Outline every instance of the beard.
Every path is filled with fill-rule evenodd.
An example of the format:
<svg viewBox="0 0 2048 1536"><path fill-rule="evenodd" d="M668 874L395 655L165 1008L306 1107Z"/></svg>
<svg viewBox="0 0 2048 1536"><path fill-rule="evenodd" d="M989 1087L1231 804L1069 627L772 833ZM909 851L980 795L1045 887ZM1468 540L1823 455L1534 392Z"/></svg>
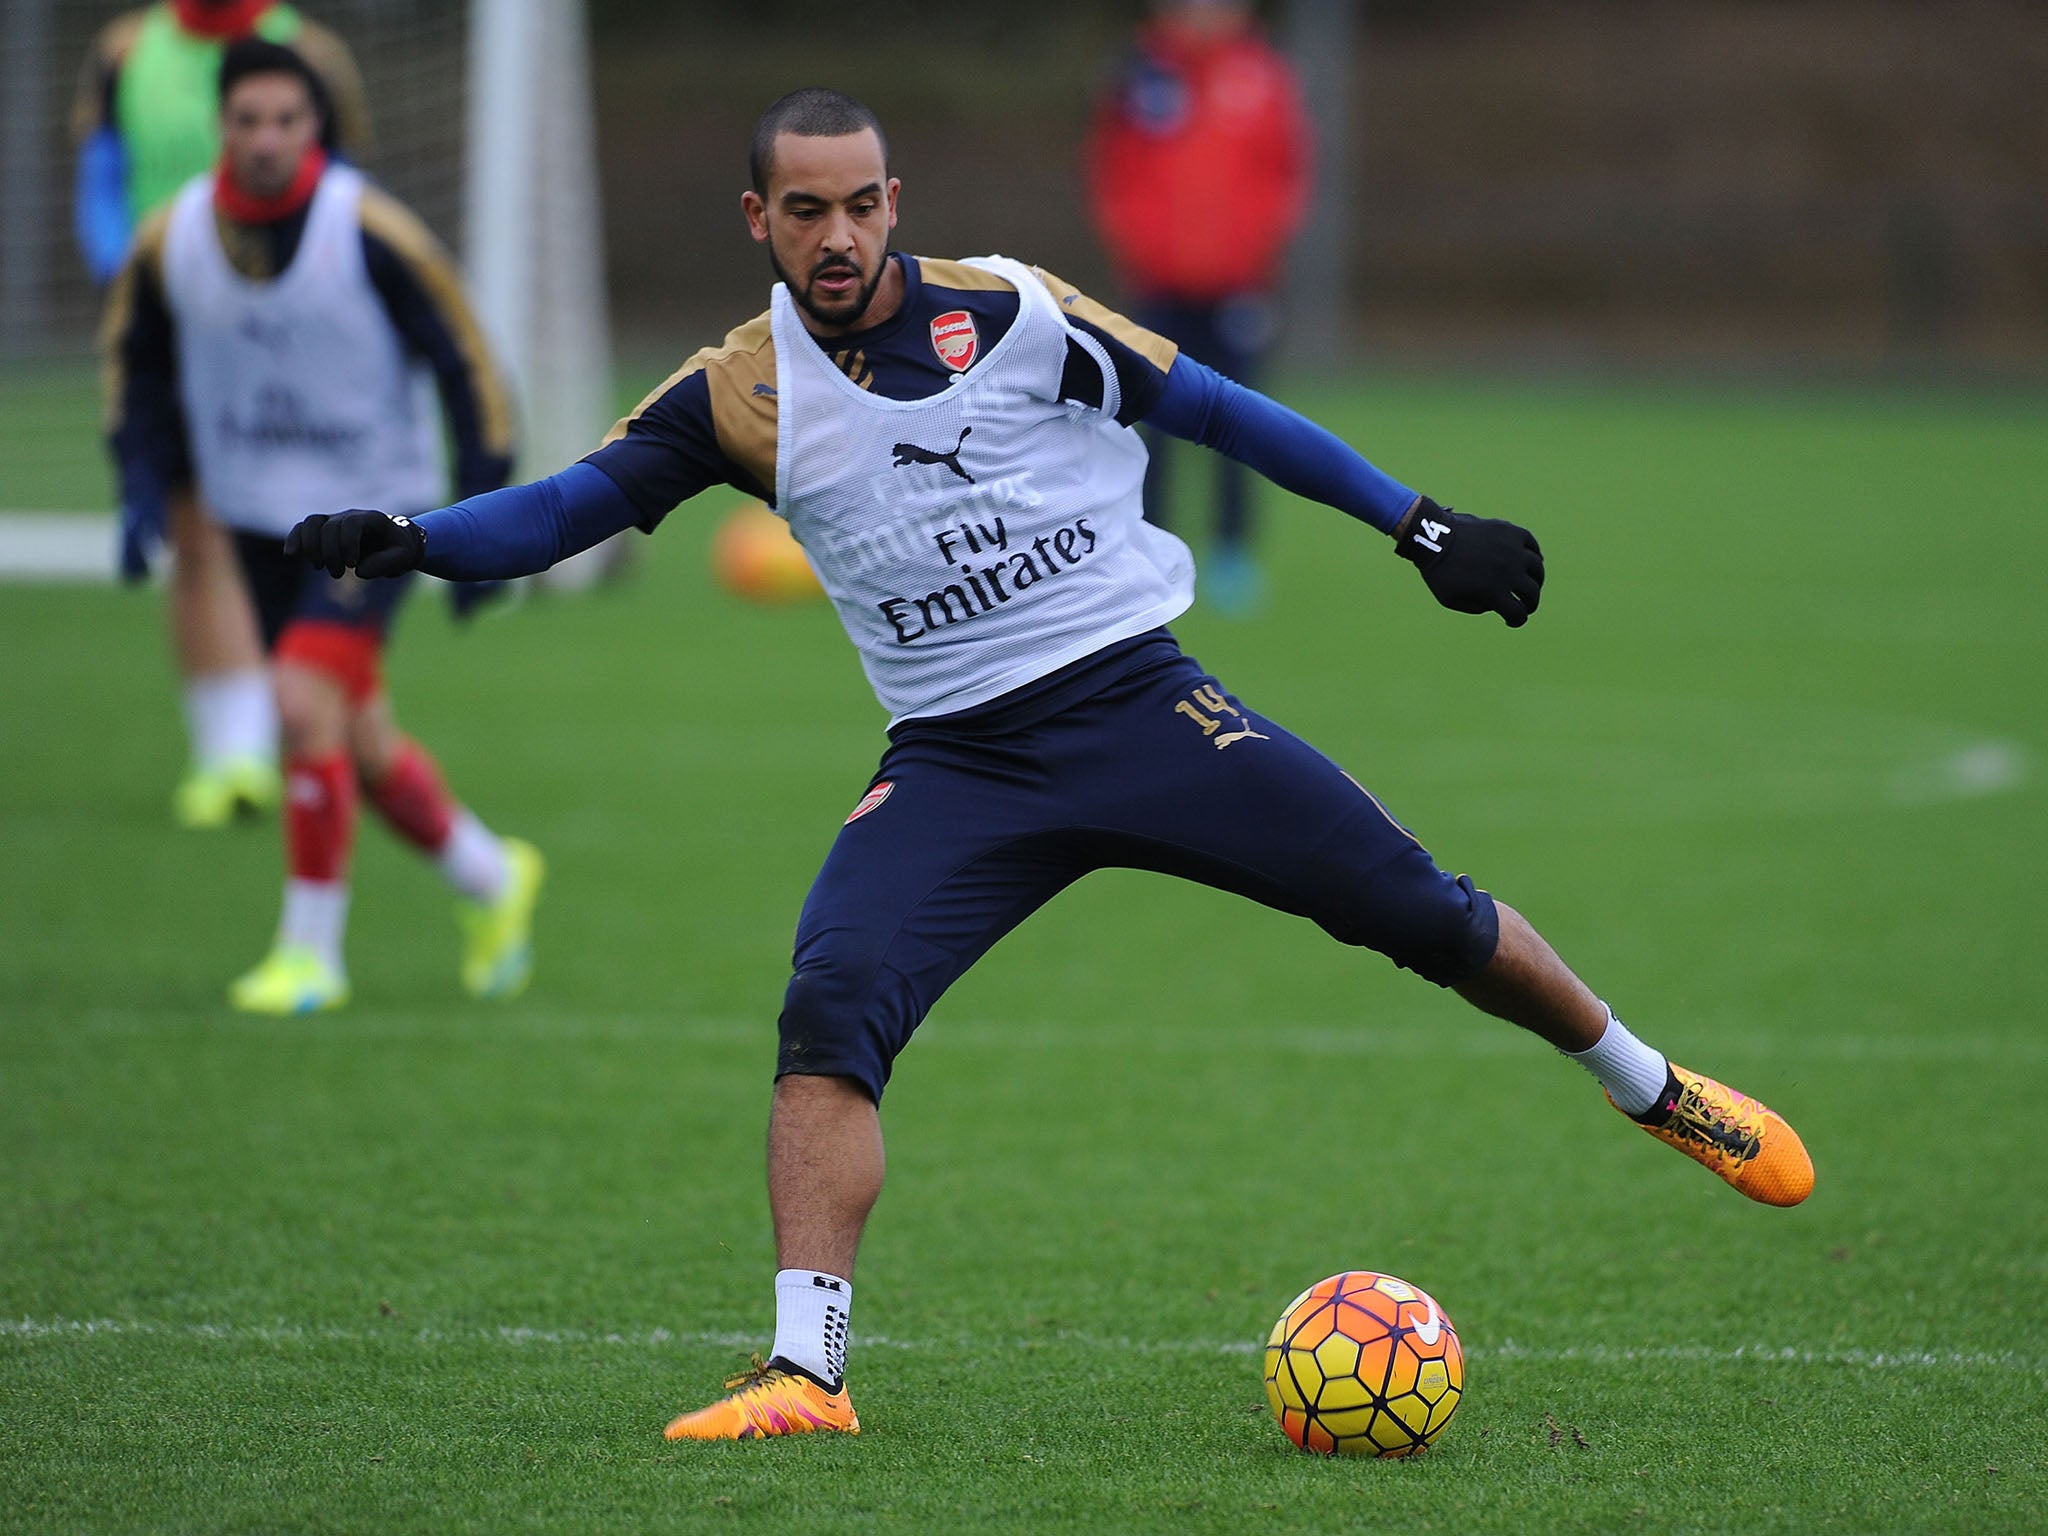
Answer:
<svg viewBox="0 0 2048 1536"><path fill-rule="evenodd" d="M803 312L821 325L849 330L866 312L887 270L890 251L885 248L872 276L866 276L851 260L828 260L813 269L807 282L801 283L784 267L770 240L768 250L771 266L776 276L788 289L794 301ZM821 301L814 292L814 284L820 276L835 272L852 273L862 278L860 285L843 300Z"/></svg>

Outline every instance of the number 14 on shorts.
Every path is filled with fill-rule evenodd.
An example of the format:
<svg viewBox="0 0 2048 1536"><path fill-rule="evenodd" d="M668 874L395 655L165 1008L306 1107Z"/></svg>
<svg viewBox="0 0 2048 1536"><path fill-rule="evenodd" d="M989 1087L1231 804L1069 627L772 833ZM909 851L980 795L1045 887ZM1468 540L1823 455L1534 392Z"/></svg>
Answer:
<svg viewBox="0 0 2048 1536"><path fill-rule="evenodd" d="M1269 740L1268 736L1256 731L1244 714L1217 689L1206 683L1196 687L1187 698L1176 702L1174 711L1192 720L1219 751L1242 740Z"/></svg>

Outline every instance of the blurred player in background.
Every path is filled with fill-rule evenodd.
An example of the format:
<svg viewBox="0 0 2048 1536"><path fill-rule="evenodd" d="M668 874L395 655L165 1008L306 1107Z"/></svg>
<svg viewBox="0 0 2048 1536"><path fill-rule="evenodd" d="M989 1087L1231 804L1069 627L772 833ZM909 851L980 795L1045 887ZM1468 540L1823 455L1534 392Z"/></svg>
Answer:
<svg viewBox="0 0 2048 1536"><path fill-rule="evenodd" d="M1211 885L1315 921L1340 942L1369 947L1573 1055L1632 1119L1759 1202L1794 1205L1812 1189L1813 1169L1795 1132L1761 1104L1668 1060L1635 1037L1512 908L1448 872L1350 775L1207 675L1163 627L1192 603L1195 570L1186 546L1142 517L1140 421L1230 454L1297 494L1336 507L1388 537L1445 607L1525 624L1540 598L1542 558L1526 529L1453 512L1389 477L1318 425L1225 378L1044 271L1001 258L949 262L891 253L898 191L873 114L839 92L811 89L778 100L756 127L744 214L779 278L770 309L691 358L587 459L548 479L405 520L367 509L306 520L287 541L332 571L504 576L534 570L628 526L655 527L677 502L722 481L771 498L813 560L890 721L890 746L827 857L799 920L769 1129L768 1178L778 1257L774 1353L732 1395L669 1424L669 1438L731 1439L859 1428L843 1380L854 1258L885 1167L878 1104L895 1058L934 1003L992 944L1067 885L1097 867L1140 867Z"/></svg>
<svg viewBox="0 0 2048 1536"><path fill-rule="evenodd" d="M287 755L286 852L289 873L277 941L268 957L229 989L237 1008L284 1014L339 1006L349 995L342 950L358 787L393 830L434 860L461 896L462 984L476 996L510 995L525 984L542 865L531 846L495 836L449 795L431 755L398 729L379 672L386 631L408 584L332 580L281 553L282 535L310 510L368 498L419 511L445 496L438 420L423 375L430 370L454 448L456 490L472 495L503 485L513 452L510 401L446 255L413 215L352 168L330 162L321 144L323 100L317 78L296 52L257 37L227 47L217 82L223 151L217 171L191 179L141 230L109 297L110 438L129 515L146 499L181 495L229 529L270 656Z"/></svg>
<svg viewBox="0 0 2048 1536"><path fill-rule="evenodd" d="M96 281L105 284L118 272L136 228L193 176L211 169L219 154L217 82L223 51L232 40L251 35L294 46L318 77L329 109L324 118L323 147L359 158L367 148L367 115L360 76L348 49L331 31L270 0L168 0L118 16L99 33L83 69L73 113L78 152L75 221L80 248ZM217 828L242 811L268 809L278 797L277 722L254 614L225 532L204 520L188 497L149 498L122 532L121 571L129 581L146 577L151 549L166 532L176 555L168 604L172 644L180 676L192 760L174 795L175 818L186 827Z"/></svg>
<svg viewBox="0 0 2048 1536"><path fill-rule="evenodd" d="M1236 382L1252 383L1274 331L1272 298L1286 249L1304 220L1310 192L1312 143L1297 84L1288 62L1265 41L1247 5L1233 0L1161 0L1097 107L1084 151L1090 205L1097 227L1142 325ZM1260 599L1260 580L1253 554L1248 472L1227 456L1216 464L1214 546L1203 558L1204 593L1224 611L1246 612ZM1152 457L1145 488L1146 516L1163 527L1172 520L1167 438L1147 432Z"/></svg>

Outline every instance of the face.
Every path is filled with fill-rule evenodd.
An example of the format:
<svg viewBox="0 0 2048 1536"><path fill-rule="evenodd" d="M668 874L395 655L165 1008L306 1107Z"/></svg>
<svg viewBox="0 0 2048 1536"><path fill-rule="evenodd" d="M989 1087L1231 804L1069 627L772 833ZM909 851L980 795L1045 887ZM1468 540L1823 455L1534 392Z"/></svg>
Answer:
<svg viewBox="0 0 2048 1536"><path fill-rule="evenodd" d="M766 245L774 269L804 313L824 332L856 329L886 271L889 233L895 225L899 181L887 177L880 141L870 128L838 137L804 137L787 133L777 136L766 189L743 193L742 205L754 240Z"/></svg>
<svg viewBox="0 0 2048 1536"><path fill-rule="evenodd" d="M237 82L222 105L221 124L223 149L231 177L242 190L258 197L274 197L288 190L303 158L319 136L319 121L310 92L301 78L283 72L250 75Z"/></svg>

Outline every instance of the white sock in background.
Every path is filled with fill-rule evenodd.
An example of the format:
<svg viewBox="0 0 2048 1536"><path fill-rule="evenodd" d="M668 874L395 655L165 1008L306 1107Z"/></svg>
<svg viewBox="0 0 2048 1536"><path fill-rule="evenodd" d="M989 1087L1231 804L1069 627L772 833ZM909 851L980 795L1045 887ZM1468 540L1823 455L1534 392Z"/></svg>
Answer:
<svg viewBox="0 0 2048 1536"><path fill-rule="evenodd" d="M337 971L343 971L342 946L349 900L349 886L343 881L315 881L287 878L278 938L280 943L310 948Z"/></svg>
<svg viewBox="0 0 2048 1536"><path fill-rule="evenodd" d="M1609 1010L1607 1026L1599 1042L1583 1052L1562 1052L1594 1075L1618 1108L1629 1115L1638 1115L1653 1107L1667 1080L1666 1057L1639 1041Z"/></svg>
<svg viewBox="0 0 2048 1536"><path fill-rule="evenodd" d="M183 698L194 763L211 769L238 758L272 762L276 760L278 728L272 684L267 669L256 668L201 674L185 680Z"/></svg>
<svg viewBox="0 0 2048 1536"><path fill-rule="evenodd" d="M804 1369L835 1388L843 1381L851 1296L850 1280L805 1269L779 1270L775 1279L777 1325L771 1358L780 1357Z"/></svg>
<svg viewBox="0 0 2048 1536"><path fill-rule="evenodd" d="M466 808L457 806L447 840L435 857L438 868L455 889L470 899L488 904L497 901L504 891L509 872L502 842Z"/></svg>

